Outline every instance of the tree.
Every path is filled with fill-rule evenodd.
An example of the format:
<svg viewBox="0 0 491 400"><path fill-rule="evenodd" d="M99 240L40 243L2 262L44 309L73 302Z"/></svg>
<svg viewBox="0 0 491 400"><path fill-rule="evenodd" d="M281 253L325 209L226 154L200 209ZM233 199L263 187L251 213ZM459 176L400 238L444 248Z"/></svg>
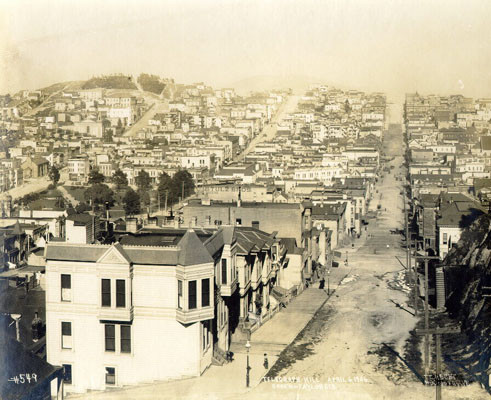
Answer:
<svg viewBox="0 0 491 400"><path fill-rule="evenodd" d="M140 192L145 192L149 190L151 185L151 179L149 175L146 171L142 170L140 170L140 171L135 179L135 182Z"/></svg>
<svg viewBox="0 0 491 400"><path fill-rule="evenodd" d="M350 113L352 109L351 106L351 105L348 100L347 98L344 105L344 108L346 113Z"/></svg>
<svg viewBox="0 0 491 400"><path fill-rule="evenodd" d="M84 197L86 201L93 205L102 205L106 203L110 206L114 206L114 194L112 190L106 185L102 183L95 183L84 192Z"/></svg>
<svg viewBox="0 0 491 400"><path fill-rule="evenodd" d="M78 213L83 213L91 210L91 208L87 203L83 202L81 202L75 207L75 211Z"/></svg>
<svg viewBox="0 0 491 400"><path fill-rule="evenodd" d="M92 169L89 174L88 181L88 182L90 185L99 184L103 183L105 179L104 175L101 173L96 169Z"/></svg>
<svg viewBox="0 0 491 400"><path fill-rule="evenodd" d="M160 175L159 180L159 182L157 190L157 196L161 203L169 193L172 182L172 180L169 175L165 172L164 172Z"/></svg>
<svg viewBox="0 0 491 400"><path fill-rule="evenodd" d="M184 198L185 198L194 193L195 185L192 176L188 171L184 170L179 170L172 178L169 193L169 200L171 204L176 203L181 199L184 190Z"/></svg>
<svg viewBox="0 0 491 400"><path fill-rule="evenodd" d="M112 177L112 182L117 186L115 187L119 190L124 187L128 186L128 180L126 175L122 170L118 168L115 172Z"/></svg>
<svg viewBox="0 0 491 400"><path fill-rule="evenodd" d="M123 199L124 207L124 208L126 215L132 215L140 213L140 197L137 192L130 188L128 188Z"/></svg>
<svg viewBox="0 0 491 400"><path fill-rule="evenodd" d="M49 178L53 183L55 187L59 181L60 177L60 175L59 171L57 167L53 165L50 170L49 173Z"/></svg>
<svg viewBox="0 0 491 400"><path fill-rule="evenodd" d="M113 130L110 128L104 128L103 137L103 142L106 143L112 143L113 141Z"/></svg>

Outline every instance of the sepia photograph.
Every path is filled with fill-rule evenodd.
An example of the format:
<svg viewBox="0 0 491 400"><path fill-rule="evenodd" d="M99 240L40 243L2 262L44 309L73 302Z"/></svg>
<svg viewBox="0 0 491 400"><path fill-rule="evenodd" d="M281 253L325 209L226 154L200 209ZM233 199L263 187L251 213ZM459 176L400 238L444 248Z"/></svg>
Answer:
<svg viewBox="0 0 491 400"><path fill-rule="evenodd" d="M489 400L491 396L491 1L479 0L0 0L0 400L427 400Z"/></svg>

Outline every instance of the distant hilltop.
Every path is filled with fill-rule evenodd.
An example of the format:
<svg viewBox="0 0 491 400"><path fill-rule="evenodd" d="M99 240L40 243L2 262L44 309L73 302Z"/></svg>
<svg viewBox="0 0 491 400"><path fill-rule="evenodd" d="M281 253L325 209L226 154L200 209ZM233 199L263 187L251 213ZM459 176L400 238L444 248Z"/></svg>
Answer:
<svg viewBox="0 0 491 400"><path fill-rule="evenodd" d="M85 81L75 81L61 82L39 89L39 90L48 95L63 90L86 90L98 88L120 90L139 90L159 95L164 91L174 84L174 79L162 78L156 75L141 73L138 77L126 74L119 73L115 74L95 76Z"/></svg>

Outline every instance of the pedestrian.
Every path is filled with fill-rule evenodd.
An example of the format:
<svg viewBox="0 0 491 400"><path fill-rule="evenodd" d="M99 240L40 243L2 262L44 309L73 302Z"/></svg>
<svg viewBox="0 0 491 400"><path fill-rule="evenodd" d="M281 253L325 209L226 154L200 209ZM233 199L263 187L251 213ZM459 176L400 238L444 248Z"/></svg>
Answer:
<svg viewBox="0 0 491 400"><path fill-rule="evenodd" d="M324 289L325 284L325 280L323 276L321 280L320 279L319 289Z"/></svg>
<svg viewBox="0 0 491 400"><path fill-rule="evenodd" d="M37 312L35 312L35 314L34 319L33 319L31 324L32 336L34 342L36 342L41 338L42 321L39 317Z"/></svg>
<svg viewBox="0 0 491 400"><path fill-rule="evenodd" d="M25 275L25 290L27 296L29 289L29 279L28 275Z"/></svg>
<svg viewBox="0 0 491 400"><path fill-rule="evenodd" d="M265 369L267 370L269 366L268 357L267 358L267 353L264 353L264 362L263 364Z"/></svg>

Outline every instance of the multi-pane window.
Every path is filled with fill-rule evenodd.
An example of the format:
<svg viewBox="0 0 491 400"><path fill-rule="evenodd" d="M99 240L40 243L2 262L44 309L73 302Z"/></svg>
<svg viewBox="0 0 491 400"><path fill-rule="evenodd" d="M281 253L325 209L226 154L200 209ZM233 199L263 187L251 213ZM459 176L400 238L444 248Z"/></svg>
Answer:
<svg viewBox="0 0 491 400"><path fill-rule="evenodd" d="M105 379L106 384L111 385L115 385L116 381L116 372L114 367L106 367L105 370L106 370Z"/></svg>
<svg viewBox="0 0 491 400"><path fill-rule="evenodd" d="M102 306L105 307L110 307L111 305L111 280L109 279L102 279L102 286L101 284L102 290Z"/></svg>
<svg viewBox="0 0 491 400"><path fill-rule="evenodd" d="M72 365L68 364L62 364L63 368L63 379L64 383L69 384L73 383L72 382Z"/></svg>
<svg viewBox="0 0 491 400"><path fill-rule="evenodd" d="M443 244L447 244L448 238L448 237L447 233L443 233Z"/></svg>
<svg viewBox="0 0 491 400"><path fill-rule="evenodd" d="M62 337L62 348L65 349L71 349L72 347L72 329L71 322L63 322L61 323Z"/></svg>
<svg viewBox="0 0 491 400"><path fill-rule="evenodd" d="M221 277L222 278L221 281L222 284L227 284L227 261L226 259L222 259Z"/></svg>
<svg viewBox="0 0 491 400"><path fill-rule="evenodd" d="M193 281L189 281L188 286L188 309L195 309L197 306L197 281L195 280Z"/></svg>
<svg viewBox="0 0 491 400"><path fill-rule="evenodd" d="M178 280L178 308L183 308L183 282L180 280Z"/></svg>
<svg viewBox="0 0 491 400"><path fill-rule="evenodd" d="M111 324L106 324L105 327L105 351L111 352L115 352L115 325Z"/></svg>
<svg viewBox="0 0 491 400"><path fill-rule="evenodd" d="M64 301L71 301L71 275L67 274L61 274L61 300Z"/></svg>
<svg viewBox="0 0 491 400"><path fill-rule="evenodd" d="M121 325L121 334L120 339L121 343L121 352L124 353L131 353L131 326L127 325Z"/></svg>
<svg viewBox="0 0 491 400"><path fill-rule="evenodd" d="M207 278L201 281L202 285L201 292L201 306L204 307L208 307L210 304L210 280L211 279Z"/></svg>
<svg viewBox="0 0 491 400"><path fill-rule="evenodd" d="M125 280L118 280L120 279L116 280L116 307L122 307L122 308L126 307L126 302L125 298L126 294L125 289Z"/></svg>

